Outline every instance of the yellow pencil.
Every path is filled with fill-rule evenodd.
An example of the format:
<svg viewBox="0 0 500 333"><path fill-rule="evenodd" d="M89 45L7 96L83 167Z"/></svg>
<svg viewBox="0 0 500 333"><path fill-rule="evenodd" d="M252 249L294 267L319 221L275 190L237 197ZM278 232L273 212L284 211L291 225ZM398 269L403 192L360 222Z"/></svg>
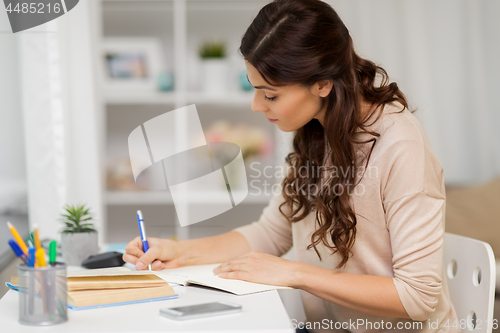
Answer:
<svg viewBox="0 0 500 333"><path fill-rule="evenodd" d="M25 254L26 255L28 255L28 250L26 245L13 225L12 225L8 220L7 225L14 237L18 244Z"/></svg>
<svg viewBox="0 0 500 333"><path fill-rule="evenodd" d="M44 267L46 266L45 253L43 249L44 248L40 248L38 249L37 249L35 254L37 267Z"/></svg>
<svg viewBox="0 0 500 333"><path fill-rule="evenodd" d="M37 250L42 248L38 233L38 228L35 224L33 233L34 235L34 239L35 247Z"/></svg>

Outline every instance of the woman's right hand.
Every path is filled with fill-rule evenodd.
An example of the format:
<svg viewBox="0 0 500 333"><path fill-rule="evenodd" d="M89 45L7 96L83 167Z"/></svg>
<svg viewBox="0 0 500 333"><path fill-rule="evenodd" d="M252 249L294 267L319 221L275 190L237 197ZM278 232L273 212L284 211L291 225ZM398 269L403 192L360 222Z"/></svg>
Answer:
<svg viewBox="0 0 500 333"><path fill-rule="evenodd" d="M142 249L142 242L140 237L137 237L127 244L125 251L127 252L123 256L124 261L134 264L137 270L146 270L151 262L153 270L161 270L167 268L174 268L182 266L179 259L182 253L181 248L178 242L168 239L148 238L149 249L145 254Z"/></svg>

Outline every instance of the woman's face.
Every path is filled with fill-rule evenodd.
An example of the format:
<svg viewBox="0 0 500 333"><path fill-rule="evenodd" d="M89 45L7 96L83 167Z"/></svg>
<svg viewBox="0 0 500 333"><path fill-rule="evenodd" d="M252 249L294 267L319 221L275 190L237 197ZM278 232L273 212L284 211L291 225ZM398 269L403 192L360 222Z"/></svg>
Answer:
<svg viewBox="0 0 500 333"><path fill-rule="evenodd" d="M297 84L277 87L268 84L254 66L245 60L248 80L255 88L255 95L251 107L253 111L260 112L283 131L288 132L296 130L302 127L315 117L322 124L327 104L322 102L324 97L328 96L332 88L331 81L318 82L308 88L302 86Z"/></svg>

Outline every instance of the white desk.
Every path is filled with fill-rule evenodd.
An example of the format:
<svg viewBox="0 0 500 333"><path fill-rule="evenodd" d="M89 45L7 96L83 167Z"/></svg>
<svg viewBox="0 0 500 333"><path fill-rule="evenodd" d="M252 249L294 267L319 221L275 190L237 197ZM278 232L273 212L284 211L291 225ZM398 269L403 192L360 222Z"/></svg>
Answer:
<svg viewBox="0 0 500 333"><path fill-rule="evenodd" d="M244 332L294 333L287 313L276 290L240 296L200 287L182 286L174 286L174 290L179 295L178 299L97 309L76 311L68 310L68 322L56 325L43 327L36 327L21 325L18 321L18 293L11 290L0 300L0 331L8 333L27 332L74 333L151 332ZM159 309L163 307L179 306L220 300L224 300L241 304L243 309L241 313L194 319L187 321L177 321L166 318L159 315Z"/></svg>

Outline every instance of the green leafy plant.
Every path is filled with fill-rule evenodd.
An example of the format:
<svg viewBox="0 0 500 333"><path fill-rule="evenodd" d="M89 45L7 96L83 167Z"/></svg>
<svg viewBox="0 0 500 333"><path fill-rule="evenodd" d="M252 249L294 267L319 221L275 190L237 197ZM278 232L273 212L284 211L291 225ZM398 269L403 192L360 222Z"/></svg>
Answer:
<svg viewBox="0 0 500 333"><path fill-rule="evenodd" d="M97 230L93 228L93 224L89 221L92 221L93 217L89 212L90 209L85 207L85 205L66 205L64 208L65 212L61 214L61 221L64 225L64 229L60 232L65 233L74 233L93 232L97 232Z"/></svg>
<svg viewBox="0 0 500 333"><path fill-rule="evenodd" d="M198 51L201 58L224 58L226 54L226 46L225 42L221 41L208 41L203 43L200 47Z"/></svg>

